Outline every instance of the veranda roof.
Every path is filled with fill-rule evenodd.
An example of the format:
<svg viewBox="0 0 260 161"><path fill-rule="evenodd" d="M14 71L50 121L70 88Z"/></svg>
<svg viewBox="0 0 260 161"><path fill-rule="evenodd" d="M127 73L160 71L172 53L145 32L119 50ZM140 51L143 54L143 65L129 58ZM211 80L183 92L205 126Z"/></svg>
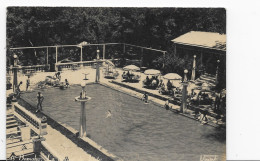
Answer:
<svg viewBox="0 0 260 161"><path fill-rule="evenodd" d="M191 46L195 46L204 48L208 48L218 50L226 51L226 36L227 35L223 34L216 33L210 32L192 31L191 31L172 40L172 42L179 44L187 45Z"/></svg>

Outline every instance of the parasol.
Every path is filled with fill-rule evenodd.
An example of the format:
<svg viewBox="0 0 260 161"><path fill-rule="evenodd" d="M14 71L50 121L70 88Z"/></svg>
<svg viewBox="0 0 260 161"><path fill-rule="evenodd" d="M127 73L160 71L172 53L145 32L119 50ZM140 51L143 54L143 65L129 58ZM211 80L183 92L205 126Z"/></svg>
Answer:
<svg viewBox="0 0 260 161"><path fill-rule="evenodd" d="M176 73L169 73L165 75L162 77L169 80L180 80L183 78L181 76Z"/></svg>
<svg viewBox="0 0 260 161"><path fill-rule="evenodd" d="M149 75L160 75L161 72L159 70L151 69L147 69L149 70L145 70L144 74Z"/></svg>
<svg viewBox="0 0 260 161"><path fill-rule="evenodd" d="M130 65L123 67L123 70L130 71L135 71L140 70L140 68L134 65Z"/></svg>

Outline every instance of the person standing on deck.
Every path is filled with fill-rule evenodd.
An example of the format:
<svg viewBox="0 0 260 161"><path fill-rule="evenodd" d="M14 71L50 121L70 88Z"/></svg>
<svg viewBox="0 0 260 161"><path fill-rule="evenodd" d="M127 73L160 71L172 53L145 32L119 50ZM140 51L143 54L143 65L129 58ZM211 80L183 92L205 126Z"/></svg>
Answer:
<svg viewBox="0 0 260 161"><path fill-rule="evenodd" d="M42 96L41 92L38 92L37 97L38 103L37 104L37 108L36 112L41 111L42 111L42 103L44 99L43 94Z"/></svg>
<svg viewBox="0 0 260 161"><path fill-rule="evenodd" d="M28 79L26 81L26 91L27 91L30 85L30 76L28 74Z"/></svg>
<svg viewBox="0 0 260 161"><path fill-rule="evenodd" d="M23 82L22 81L17 85L16 94L17 98L20 98L21 90L20 91L20 86L21 86Z"/></svg>

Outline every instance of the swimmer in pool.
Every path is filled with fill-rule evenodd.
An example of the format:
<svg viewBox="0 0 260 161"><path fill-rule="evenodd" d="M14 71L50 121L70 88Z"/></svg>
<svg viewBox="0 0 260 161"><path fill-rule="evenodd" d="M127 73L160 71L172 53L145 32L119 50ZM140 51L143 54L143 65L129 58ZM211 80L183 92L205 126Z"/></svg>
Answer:
<svg viewBox="0 0 260 161"><path fill-rule="evenodd" d="M108 109L106 118L113 116L112 115L112 113L110 109L109 111Z"/></svg>

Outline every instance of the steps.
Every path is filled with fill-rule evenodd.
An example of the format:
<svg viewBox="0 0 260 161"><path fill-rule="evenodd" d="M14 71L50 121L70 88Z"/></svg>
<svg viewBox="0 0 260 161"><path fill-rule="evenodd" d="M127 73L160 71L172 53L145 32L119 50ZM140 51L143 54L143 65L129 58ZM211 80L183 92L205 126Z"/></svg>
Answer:
<svg viewBox="0 0 260 161"><path fill-rule="evenodd" d="M199 84L206 83L210 85L208 86L215 86L216 84L216 79L215 75L213 75L205 73L205 74L200 76L199 78L195 80L195 84Z"/></svg>
<svg viewBox="0 0 260 161"><path fill-rule="evenodd" d="M9 112L8 112L6 116L6 129L9 129L18 127L18 123L14 116L14 114L13 114Z"/></svg>
<svg viewBox="0 0 260 161"><path fill-rule="evenodd" d="M7 159L13 153L17 156L33 152L33 142L32 140L22 141L21 134L21 133L18 127L18 122L11 110L7 110L6 119L6 151Z"/></svg>

